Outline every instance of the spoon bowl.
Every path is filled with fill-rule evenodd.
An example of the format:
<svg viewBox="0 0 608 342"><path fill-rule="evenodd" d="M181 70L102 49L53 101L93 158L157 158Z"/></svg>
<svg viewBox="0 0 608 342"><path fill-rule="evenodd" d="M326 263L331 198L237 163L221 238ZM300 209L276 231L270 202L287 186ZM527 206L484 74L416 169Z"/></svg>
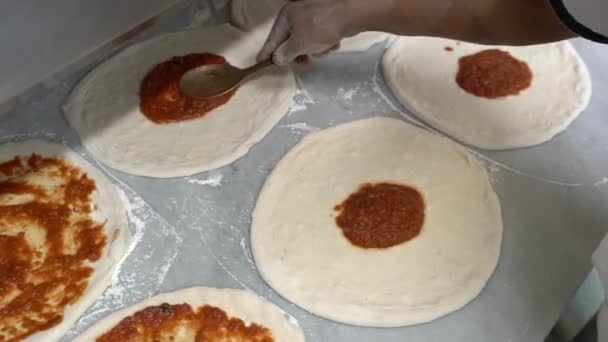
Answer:
<svg viewBox="0 0 608 342"><path fill-rule="evenodd" d="M201 66L190 70L181 77L180 84L181 91L188 96L199 99L207 99L220 96L230 92L242 84L249 76L257 71L269 66L273 64L271 60L267 60L244 69L238 68L227 63L221 64L214 64Z"/></svg>

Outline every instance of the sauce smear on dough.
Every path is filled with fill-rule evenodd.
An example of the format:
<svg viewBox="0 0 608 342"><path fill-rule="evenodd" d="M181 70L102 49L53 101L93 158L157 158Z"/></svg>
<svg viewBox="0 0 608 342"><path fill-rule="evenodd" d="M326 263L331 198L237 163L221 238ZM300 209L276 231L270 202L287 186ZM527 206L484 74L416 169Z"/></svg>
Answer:
<svg viewBox="0 0 608 342"><path fill-rule="evenodd" d="M479 52L475 54L463 57L459 59L459 69L456 78L456 82L462 89L471 94L481 97L493 99L519 94L522 91L530 87L533 77L532 72L527 64L523 61L517 59L507 52L496 49L491 49Z"/></svg>
<svg viewBox="0 0 608 342"><path fill-rule="evenodd" d="M357 192L352 194L341 204L337 205L334 209L339 212L335 222L342 230L343 234L353 245L363 248L387 248L401 244L414 238L421 232L425 217L425 204L422 195L415 189L408 186L386 183L368 184L361 185Z"/></svg>
<svg viewBox="0 0 608 342"><path fill-rule="evenodd" d="M271 331L267 328L254 323L247 325L241 320L237 318L231 318L221 309L206 305L200 308L195 312L189 304L172 305L165 303L158 306L148 307L124 319L113 328L97 339L96 342L141 341L181 341L222 342L226 341L237 342L274 342Z"/></svg>
<svg viewBox="0 0 608 342"><path fill-rule="evenodd" d="M95 182L77 168L59 159L45 158L34 154L28 157L18 157L0 164L0 340L21 340L37 332L51 328L63 320L64 310L79 299L87 288L89 279L93 272L89 264L99 259L106 244L106 237L103 230L104 224L95 223L90 217L91 211L90 197L96 188Z"/></svg>
<svg viewBox="0 0 608 342"><path fill-rule="evenodd" d="M228 102L237 90L209 99L197 99L189 97L182 93L179 84L181 77L190 70L204 65L223 64L227 61L221 56L208 53L197 53L172 58L155 66L147 75L142 82L140 88L140 111L151 121L158 124L168 124L202 117L214 109Z"/></svg>

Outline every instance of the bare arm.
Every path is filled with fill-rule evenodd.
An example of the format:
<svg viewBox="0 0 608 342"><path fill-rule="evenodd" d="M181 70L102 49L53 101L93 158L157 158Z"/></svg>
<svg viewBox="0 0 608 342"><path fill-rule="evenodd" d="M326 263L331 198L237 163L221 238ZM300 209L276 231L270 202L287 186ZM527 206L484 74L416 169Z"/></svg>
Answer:
<svg viewBox="0 0 608 342"><path fill-rule="evenodd" d="M258 58L263 59L273 56L276 63L285 64L290 62L299 55L318 54L332 49L342 38L354 35L364 31L382 31L401 35L442 37L484 44L526 45L550 42L569 38L575 36L559 20L547 0L301 0L288 3L281 9L270 35Z"/></svg>
<svg viewBox="0 0 608 342"><path fill-rule="evenodd" d="M419 35L449 38L483 44L504 45L526 45L550 42L566 39L575 36L560 21L547 0L381 0L389 11L375 19L356 11L356 2L361 0L346 0L350 5L353 11L353 20L359 20L358 24L353 22L354 27L359 26L371 30L378 30L403 35Z"/></svg>

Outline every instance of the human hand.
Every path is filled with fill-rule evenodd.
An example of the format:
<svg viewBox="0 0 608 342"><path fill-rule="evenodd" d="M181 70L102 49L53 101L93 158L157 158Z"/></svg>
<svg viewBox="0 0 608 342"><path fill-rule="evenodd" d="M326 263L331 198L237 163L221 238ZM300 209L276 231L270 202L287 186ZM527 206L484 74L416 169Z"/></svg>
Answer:
<svg viewBox="0 0 608 342"><path fill-rule="evenodd" d="M300 57L310 55L319 57L339 48L340 40L350 33L347 26L348 18L348 13L346 2L342 0L302 0L304 1L288 2L281 8L268 38L258 55L258 60L273 59L274 64L285 65L295 60L306 62L306 58Z"/></svg>

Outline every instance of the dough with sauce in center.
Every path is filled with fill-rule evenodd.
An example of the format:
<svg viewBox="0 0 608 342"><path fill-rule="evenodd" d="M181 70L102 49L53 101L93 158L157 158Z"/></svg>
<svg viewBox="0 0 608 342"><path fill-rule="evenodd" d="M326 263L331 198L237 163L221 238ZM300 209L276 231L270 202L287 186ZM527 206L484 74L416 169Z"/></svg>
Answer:
<svg viewBox="0 0 608 342"><path fill-rule="evenodd" d="M591 93L591 80L586 66L569 42L523 47L511 47L503 46L491 47L437 38L421 37L396 39L386 52L382 62L385 80L397 99L415 115L433 127L467 144L484 149L504 149L524 147L540 144L547 141L567 128L588 105ZM531 85L513 95L494 98L479 97L461 88L457 81L460 59L490 49L498 49L527 64L532 72ZM514 70L506 70L507 74Z"/></svg>
<svg viewBox="0 0 608 342"><path fill-rule="evenodd" d="M341 125L307 136L282 158L267 179L260 193L252 216L251 239L253 256L261 276L282 296L314 314L341 322L363 326L390 327L416 324L430 321L459 309L477 296L493 272L498 262L502 237L502 219L499 201L481 164L462 147L444 138L396 119L372 118ZM363 185L380 183L403 184L418 190L426 203L424 222L419 234L411 239L389 248L365 249L352 244L337 225L335 208Z"/></svg>
<svg viewBox="0 0 608 342"><path fill-rule="evenodd" d="M226 103L197 118L166 124L158 124L148 119L140 110L140 86L142 81L155 66L176 56L185 56L196 53L210 53L224 57L229 63L238 67L245 67L254 64L259 46L246 35L235 27L226 24L220 26L165 34L131 46L96 68L80 82L69 97L64 110L67 120L80 136L84 146L100 161L117 170L137 175L164 178L186 176L227 165L245 155L252 146L263 138L290 109L296 89L294 76L290 69L285 67L275 67L264 70L242 85Z"/></svg>

